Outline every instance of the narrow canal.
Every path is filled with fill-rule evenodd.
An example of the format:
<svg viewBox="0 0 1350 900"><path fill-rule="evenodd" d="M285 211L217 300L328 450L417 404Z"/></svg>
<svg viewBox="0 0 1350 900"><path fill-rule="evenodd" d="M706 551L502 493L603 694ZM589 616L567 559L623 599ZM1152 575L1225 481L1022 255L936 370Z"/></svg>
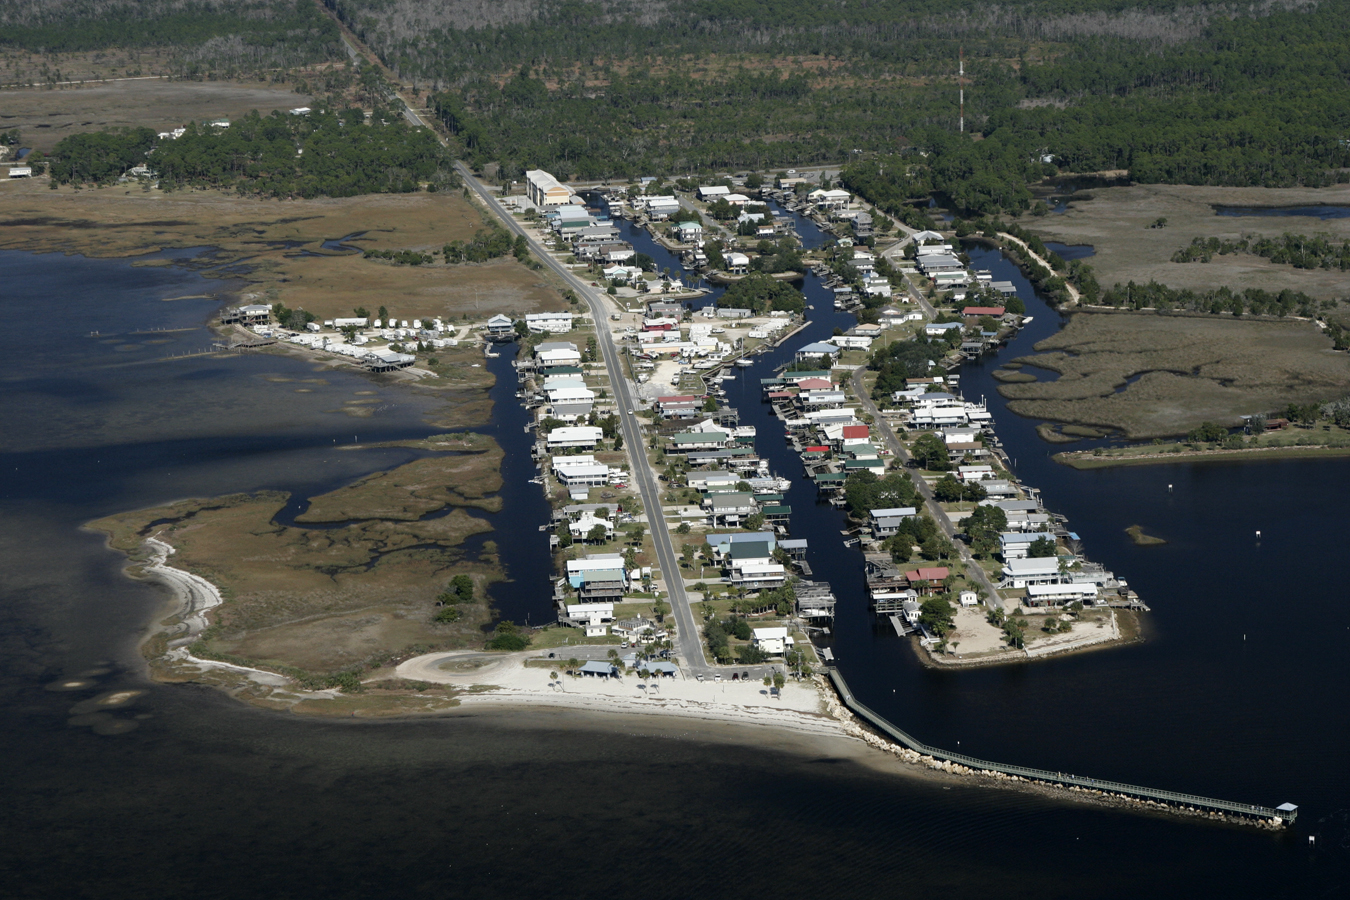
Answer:
<svg viewBox="0 0 1350 900"><path fill-rule="evenodd" d="M1004 349L962 367L962 391L969 400L985 399L1018 477L1041 490L1046 507L1067 516L1090 558L1124 576L1154 610L1143 619L1145 642L1051 660L963 671L934 670L921 665L910 645L868 611L860 551L843 547L843 514L816 501L815 493L758 388L797 348L855 323L851 315L836 312L820 280L809 275L801 286L812 309L810 327L724 385L744 424L757 426L757 449L776 472L794 479L785 501L792 506L792 537L808 539L813 578L830 583L839 601L832 647L858 698L923 741L985 758L1257 803L1350 803L1350 761L1343 738L1350 726L1342 698L1350 688L1350 669L1341 664L1350 635L1350 615L1333 566L1311 562L1341 558L1339 531L1324 525L1350 506L1350 460L1302 461L1124 468L1079 472L1056 464L1032 421L1009 413L990 373L1059 330L1063 320L999 251L971 244L972 264L1014 284L1034 321ZM1311 563L1298 566L1296 598L1274 588L1269 577L1297 559ZM679 261L638 231L629 235L636 248L673 269ZM1135 547L1123 530L1137 523L1169 541L1160 547ZM814 226L798 217L798 229L810 242ZM1060 249L1081 256L1091 248Z"/></svg>

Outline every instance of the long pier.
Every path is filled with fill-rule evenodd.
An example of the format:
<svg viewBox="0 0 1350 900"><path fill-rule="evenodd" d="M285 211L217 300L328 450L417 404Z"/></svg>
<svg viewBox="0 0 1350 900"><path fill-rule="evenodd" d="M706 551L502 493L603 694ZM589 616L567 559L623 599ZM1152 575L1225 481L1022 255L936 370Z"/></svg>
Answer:
<svg viewBox="0 0 1350 900"><path fill-rule="evenodd" d="M993 762L946 751L920 742L857 700L837 668L829 665L828 674L844 705L850 710L908 749L937 760L950 762L981 772L995 772L1031 781L1068 787L1074 787L1136 799L1156 801L1183 809L1219 812L1266 821L1277 826L1291 824L1297 819L1298 808L1290 803L1272 808L1083 777L1075 775Z"/></svg>

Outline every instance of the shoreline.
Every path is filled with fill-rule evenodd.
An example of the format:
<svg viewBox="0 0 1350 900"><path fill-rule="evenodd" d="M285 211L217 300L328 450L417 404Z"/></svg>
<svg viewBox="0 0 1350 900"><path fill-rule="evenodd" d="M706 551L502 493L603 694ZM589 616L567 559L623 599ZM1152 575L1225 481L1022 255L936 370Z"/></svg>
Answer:
<svg viewBox="0 0 1350 900"><path fill-rule="evenodd" d="M1092 456L1090 451L1063 451L1052 456L1055 462L1080 470L1156 464L1240 461L1249 458L1261 460L1312 458L1336 458L1350 456L1350 446L1338 447L1321 445L1254 447L1237 449L1199 450L1146 454L1135 456Z"/></svg>
<svg viewBox="0 0 1350 900"><path fill-rule="evenodd" d="M1051 657L1062 657L1118 648L1143 641L1141 620L1136 616L1134 621L1135 633L1129 634L1121 628L1117 618L1119 610L1111 608L1111 630L1109 634L1087 635L1058 643L1050 643L1014 651L1010 650L999 655L964 659L959 657L937 656L917 638L912 639L915 654L922 666L932 669L956 669L979 668L1031 663Z"/></svg>

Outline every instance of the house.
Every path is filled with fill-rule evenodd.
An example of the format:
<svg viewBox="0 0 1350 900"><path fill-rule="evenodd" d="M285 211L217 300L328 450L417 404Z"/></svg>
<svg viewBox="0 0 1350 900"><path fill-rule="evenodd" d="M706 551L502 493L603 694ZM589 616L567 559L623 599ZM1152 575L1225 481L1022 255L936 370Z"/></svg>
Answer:
<svg viewBox="0 0 1350 900"><path fill-rule="evenodd" d="M32 175L32 166L11 166L8 170L8 178L12 179L23 178L30 178Z"/></svg>
<svg viewBox="0 0 1350 900"><path fill-rule="evenodd" d="M829 342L834 344L841 349L855 349L866 350L870 349L873 342L873 337L855 334L846 334L844 335L837 335L830 338Z"/></svg>
<svg viewBox="0 0 1350 900"><path fill-rule="evenodd" d="M688 221L676 224L676 231L679 241L686 243L701 243L704 231L703 226L696 222Z"/></svg>
<svg viewBox="0 0 1350 900"><path fill-rule="evenodd" d="M587 538L594 529L598 526L603 528L607 536L613 532L613 526L608 520L599 518L589 513L584 513L578 518L570 522L568 528L574 539L583 540ZM609 581L610 579L606 578L600 580Z"/></svg>
<svg viewBox="0 0 1350 900"><path fill-rule="evenodd" d="M609 678L618 676L617 668L609 661L590 660L584 663L578 671L584 676Z"/></svg>
<svg viewBox="0 0 1350 900"><path fill-rule="evenodd" d="M535 355L539 363L545 367L564 365L579 365L581 361L581 355L573 345L560 346L556 344L552 345L541 345L536 348ZM542 349L546 346L550 346L550 349Z"/></svg>
<svg viewBox="0 0 1350 900"><path fill-rule="evenodd" d="M840 348L834 344L825 342L815 342L799 349L794 357L799 361L810 359L823 360L830 362L840 353Z"/></svg>
<svg viewBox="0 0 1350 900"><path fill-rule="evenodd" d="M614 602L602 603L569 603L564 605L564 616L561 622L576 627L585 627L587 636L602 636L608 633L607 623L614 619Z"/></svg>
<svg viewBox="0 0 1350 900"><path fill-rule="evenodd" d="M487 323L487 336L490 341L505 341L514 340L517 336L514 327L514 322L510 317L498 314L490 318Z"/></svg>
<svg viewBox="0 0 1350 900"><path fill-rule="evenodd" d="M776 546L776 538L772 532L747 532L719 533L707 534L706 540L717 554L724 555L728 552L728 546L739 543L767 543L771 554Z"/></svg>
<svg viewBox="0 0 1350 900"><path fill-rule="evenodd" d="M709 513L713 527L719 527L738 524L742 518L750 516L758 512L759 508L752 494L740 492L725 492L707 495L701 504Z"/></svg>
<svg viewBox="0 0 1350 900"><path fill-rule="evenodd" d="M561 449L570 448L584 448L593 450L603 436L602 428L591 426L564 426L556 428L549 432L546 441L547 447L550 452Z"/></svg>
<svg viewBox="0 0 1350 900"><path fill-rule="evenodd" d="M772 589L780 586L785 582L787 574L784 566L775 562L769 563L747 563L735 565L730 569L730 583L752 590Z"/></svg>
<svg viewBox="0 0 1350 900"><path fill-rule="evenodd" d="M725 198L731 194L730 188L724 185L700 186L697 191L698 199L705 202L712 202L720 198Z"/></svg>
<svg viewBox="0 0 1350 900"><path fill-rule="evenodd" d="M789 635L786 627L753 628L752 637L753 645L771 656L780 656L785 654L786 650L794 645L794 639Z"/></svg>
<svg viewBox="0 0 1350 900"><path fill-rule="evenodd" d="M906 578L914 590L921 594L933 594L940 593L943 589L943 583L950 575L949 567L922 567L905 573Z"/></svg>
<svg viewBox="0 0 1350 900"><path fill-rule="evenodd" d="M879 324L884 328L896 327L907 322L923 320L923 314L918 311L902 311L893 307L888 307L880 312Z"/></svg>
<svg viewBox="0 0 1350 900"><path fill-rule="evenodd" d="M669 418L685 418L697 415L702 409L704 402L704 397L690 395L657 397L656 407L662 416Z"/></svg>
<svg viewBox="0 0 1350 900"><path fill-rule="evenodd" d="M526 314L525 321L527 328L534 333L565 333L572 330L574 317L572 313L562 312L547 312L535 314Z"/></svg>
<svg viewBox="0 0 1350 900"><path fill-rule="evenodd" d="M851 199L851 194L847 191L840 189L826 190L818 189L807 194L807 199L819 209L839 209L847 206Z"/></svg>
<svg viewBox="0 0 1350 900"><path fill-rule="evenodd" d="M724 258L727 266L727 271L732 274L746 274L748 271L750 260L747 255L737 252L727 254Z"/></svg>
<svg viewBox="0 0 1350 900"><path fill-rule="evenodd" d="M688 452L692 450L710 450L726 447L730 439L729 435L722 431L691 431L672 435L668 447L668 452Z"/></svg>
<svg viewBox="0 0 1350 900"><path fill-rule="evenodd" d="M556 457L555 462L555 474L560 482L569 487L586 487L603 486L611 483L611 471L609 465L594 463L572 466L556 466L557 461L571 459L573 457Z"/></svg>
<svg viewBox="0 0 1350 900"><path fill-rule="evenodd" d="M1054 535L1032 532L1005 532L1000 535L1000 553L1004 560L1023 559L1029 556L1031 545L1036 541L1043 538L1049 538L1053 543Z"/></svg>
<svg viewBox="0 0 1350 900"><path fill-rule="evenodd" d="M1004 581L1009 582L1014 589L1023 588L1033 585L1051 584L1060 581L1060 560L1053 556L1046 558L1026 558L1007 560L1002 570Z"/></svg>
<svg viewBox="0 0 1350 900"><path fill-rule="evenodd" d="M1099 593L1098 585L1091 583L1062 583L1054 584L1028 585L1025 604L1035 607L1075 602L1092 603L1097 600Z"/></svg>
<svg viewBox="0 0 1350 900"><path fill-rule="evenodd" d="M548 207L557 207L570 204L573 196L571 189L563 185L549 173L543 170L530 170L526 173L526 183L527 195L532 203L541 208Z"/></svg>
<svg viewBox="0 0 1350 900"><path fill-rule="evenodd" d="M917 508L909 507L903 508L886 508L869 511L869 518L874 536L881 537L895 534L903 520L917 516Z"/></svg>
<svg viewBox="0 0 1350 900"><path fill-rule="evenodd" d="M980 481L993 480L995 477L994 469L988 465L963 465L957 467L957 475L958 479L965 483Z"/></svg>
<svg viewBox="0 0 1350 900"><path fill-rule="evenodd" d="M840 427L840 433L839 442L842 450L854 445L865 443L870 443L870 430L868 425L845 425Z"/></svg>
<svg viewBox="0 0 1350 900"><path fill-rule="evenodd" d="M729 543L724 545L723 557L729 568L734 568L747 565L759 565L771 563L776 561L773 554L775 541L771 540L741 541Z"/></svg>
<svg viewBox="0 0 1350 900"><path fill-rule="evenodd" d="M962 314L964 317L973 318L988 316L995 318L1003 316L1005 312L1005 307L968 306L962 309Z"/></svg>
<svg viewBox="0 0 1350 900"><path fill-rule="evenodd" d="M595 393L588 388L569 385L560 385L546 391L549 402L556 406L567 406L581 404L593 404L595 399Z"/></svg>
<svg viewBox="0 0 1350 900"><path fill-rule="evenodd" d="M924 332L927 337L944 337L954 330L958 335L963 327L961 323L955 322L949 323L931 323L925 326Z"/></svg>
<svg viewBox="0 0 1350 900"><path fill-rule="evenodd" d="M611 627L613 632L634 642L649 643L665 636L665 629L659 629L653 621L640 616L616 621Z"/></svg>

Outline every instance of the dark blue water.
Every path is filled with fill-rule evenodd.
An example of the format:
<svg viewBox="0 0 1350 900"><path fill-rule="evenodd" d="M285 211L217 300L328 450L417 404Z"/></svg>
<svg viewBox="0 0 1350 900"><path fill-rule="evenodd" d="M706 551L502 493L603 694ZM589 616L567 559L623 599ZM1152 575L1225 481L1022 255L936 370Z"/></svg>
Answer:
<svg viewBox="0 0 1350 900"><path fill-rule="evenodd" d="M1218 206L1214 206L1216 215L1231 217L1306 217L1324 220L1350 217L1350 206L1324 205L1280 207Z"/></svg>
<svg viewBox="0 0 1350 900"><path fill-rule="evenodd" d="M1057 242L1045 242L1046 249L1054 252L1067 261L1089 258L1095 255L1095 249L1092 245L1080 244L1069 245Z"/></svg>
<svg viewBox="0 0 1350 900"><path fill-rule="evenodd" d="M266 486L306 492L398 462L403 452L335 450L341 444L425 435L428 399L376 384L386 410L355 421L338 410L368 379L274 356L156 362L157 357L199 345L215 301L163 299L221 289L185 268L133 268L124 262L0 253L0 306L32 327L0 331L6 387L0 404L0 790L13 823L0 847L5 897L127 898L189 893L195 897L512 897L549 892L725 895L755 884L784 897L938 894L949 897L1331 897L1346 893L1345 823L1318 823L1347 803L1346 646L1350 633L1336 561L1348 473L1342 464L1180 467L1076 473L1051 464L1030 423L1006 415L987 375L998 358L965 368L966 394L987 393L1018 468L1083 537L1089 554L1122 572L1154 607L1150 642L1131 649L986 672L934 673L918 668L907 646L874 628L861 593L860 556L836 542L838 513L792 487L793 534L810 538L812 564L841 597L836 646L857 692L920 737L980 754L1266 803L1294 800L1306 810L1299 828L1322 833L1314 850L1301 833L1277 836L1051 802L1026 795L923 781L862 767L805 738L523 710L408 722L315 721L250 708L208 689L145 682L134 645L161 602L157 589L122 577L122 560L79 523L119 510ZM758 445L788 475L801 471L758 399L758 376L792 349L847 323L806 280L818 317L811 329L734 382L746 422L762 424ZM116 738L66 724L71 705L104 689L144 689L127 712L141 727ZM976 253L976 264L1019 283L1037 320L1003 357L1022 352L1057 324L1015 273ZM56 678L94 668L98 689L72 694L43 690ZM1134 548L1120 530L1136 521L1172 542L1162 548ZM169 327L188 329L156 337L131 333ZM534 530L496 539L534 540Z"/></svg>

